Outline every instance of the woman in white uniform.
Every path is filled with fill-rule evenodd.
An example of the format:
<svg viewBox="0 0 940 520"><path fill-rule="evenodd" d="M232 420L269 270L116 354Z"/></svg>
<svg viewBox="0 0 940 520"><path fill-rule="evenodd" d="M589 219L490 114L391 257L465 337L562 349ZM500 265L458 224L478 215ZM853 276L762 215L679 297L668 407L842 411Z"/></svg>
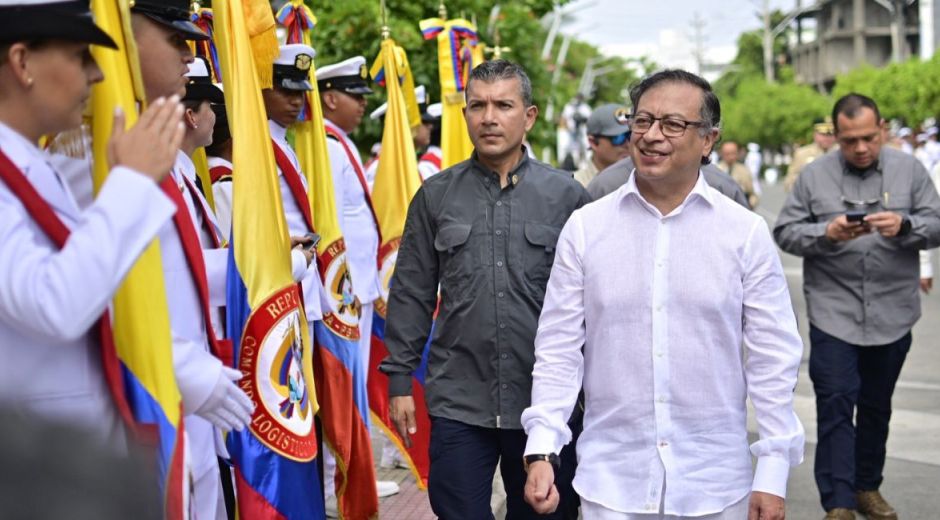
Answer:
<svg viewBox="0 0 940 520"><path fill-rule="evenodd" d="M137 258L171 216L175 208L156 185L171 166L183 135L179 99L161 99L142 115L138 124L125 132L123 115L115 115L115 132L109 143L110 173L94 203L82 211L60 175L37 145L40 137L78 128L93 84L104 79L90 52L89 44L116 47L113 41L93 23L87 1L0 0L0 359L0 406L89 430L104 443L122 451L124 444L120 415L104 375L101 351L108 343L105 329L99 328L112 296Z"/></svg>

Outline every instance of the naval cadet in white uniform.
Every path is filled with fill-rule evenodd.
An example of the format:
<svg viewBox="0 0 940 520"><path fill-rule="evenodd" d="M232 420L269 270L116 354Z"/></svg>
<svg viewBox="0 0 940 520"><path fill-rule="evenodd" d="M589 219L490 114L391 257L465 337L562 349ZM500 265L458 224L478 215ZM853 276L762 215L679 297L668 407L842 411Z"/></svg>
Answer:
<svg viewBox="0 0 940 520"><path fill-rule="evenodd" d="M89 43L115 48L114 42L93 23L87 0L51 1L0 0L0 240L0 380L0 405L89 430L98 439L119 451L124 447L123 427L102 370L101 339L97 325L121 282L138 257L172 215L174 206L156 184L168 171L183 134L178 122L182 109L177 99L158 99L131 130L124 132L124 116L115 116L115 132L109 143L111 170L96 200L83 212L66 183L37 144L41 136L79 128L92 84L104 79L89 51Z"/></svg>

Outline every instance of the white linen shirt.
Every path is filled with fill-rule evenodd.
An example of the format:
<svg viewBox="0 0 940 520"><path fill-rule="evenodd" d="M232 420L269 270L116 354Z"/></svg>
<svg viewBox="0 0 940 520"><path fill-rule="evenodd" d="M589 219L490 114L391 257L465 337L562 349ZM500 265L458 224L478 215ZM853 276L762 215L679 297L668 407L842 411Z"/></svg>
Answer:
<svg viewBox="0 0 940 520"><path fill-rule="evenodd" d="M221 181L212 183L212 187L215 206L215 216L227 242L231 236L232 192L233 183L230 179L229 181ZM233 164L224 158L212 156L207 156L207 163L210 170L219 166L227 167L229 170L233 170Z"/></svg>
<svg viewBox="0 0 940 520"><path fill-rule="evenodd" d="M356 171L342 144L332 139L327 139L327 143L334 183L334 193L340 225L345 241L347 253L346 257L354 293L364 305L370 303L380 297L380 290L377 260L379 237L375 221ZM354 160L361 169L362 164L356 147L344 131L330 121L325 119L325 125L334 131L341 137L352 152Z"/></svg>
<svg viewBox="0 0 940 520"><path fill-rule="evenodd" d="M584 428L577 445L579 460L574 486L580 495L611 510L629 513L657 513L661 502L666 515L697 516L720 512L755 489L784 497L789 468L803 460L804 431L791 406L802 346L778 254L764 220L707 186L701 174L692 192L679 207L664 217L638 193L633 175L619 190L574 212L561 233L537 333L532 404L521 416L528 438L526 453L558 453L572 438L566 423L583 383L586 398ZM758 460L753 482L746 427L746 397L754 403L760 438L749 450Z"/></svg>

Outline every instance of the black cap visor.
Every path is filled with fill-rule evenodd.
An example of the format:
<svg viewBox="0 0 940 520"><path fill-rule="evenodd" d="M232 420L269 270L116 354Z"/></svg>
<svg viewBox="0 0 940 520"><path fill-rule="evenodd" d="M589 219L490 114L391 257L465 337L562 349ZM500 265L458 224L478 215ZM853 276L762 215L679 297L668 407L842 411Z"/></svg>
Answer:
<svg viewBox="0 0 940 520"><path fill-rule="evenodd" d="M208 35L200 29L193 23L187 20L182 20L172 19L153 13L144 11L140 13L143 14L153 21L169 28L180 34L187 40L203 41L209 39Z"/></svg>
<svg viewBox="0 0 940 520"><path fill-rule="evenodd" d="M70 9L49 8L48 6L66 6L74 2L64 2L60 4L40 4L32 6L0 7L0 43L10 43L21 41L43 39L60 40L85 43L117 49L117 45L110 36L95 24L86 4L84 10L74 12Z"/></svg>
<svg viewBox="0 0 940 520"><path fill-rule="evenodd" d="M277 80L277 86L287 90L300 91L309 91L314 89L312 85L307 79L301 79L285 77L279 77Z"/></svg>
<svg viewBox="0 0 940 520"><path fill-rule="evenodd" d="M184 101L189 100L207 101L211 103L223 105L225 101L223 92L217 87L210 83L189 83L186 88L186 92L183 98Z"/></svg>

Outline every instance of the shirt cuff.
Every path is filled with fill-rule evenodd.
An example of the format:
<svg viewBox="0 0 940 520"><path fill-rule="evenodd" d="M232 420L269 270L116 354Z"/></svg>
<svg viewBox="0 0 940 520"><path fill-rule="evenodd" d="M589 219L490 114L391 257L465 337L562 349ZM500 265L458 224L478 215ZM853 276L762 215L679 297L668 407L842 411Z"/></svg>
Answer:
<svg viewBox="0 0 940 520"><path fill-rule="evenodd" d="M758 457L753 483L752 490L771 494L784 498L786 497L787 482L790 469L790 465L787 460L779 457L771 456Z"/></svg>
<svg viewBox="0 0 940 520"><path fill-rule="evenodd" d="M388 374L389 382L389 397L410 396L413 394L412 387L412 375L398 373L396 374Z"/></svg>
<svg viewBox="0 0 940 520"><path fill-rule="evenodd" d="M565 443L563 439L563 433L557 432L541 423L537 423L528 428L527 439L524 455L537 454L548 454L552 453L559 454Z"/></svg>

